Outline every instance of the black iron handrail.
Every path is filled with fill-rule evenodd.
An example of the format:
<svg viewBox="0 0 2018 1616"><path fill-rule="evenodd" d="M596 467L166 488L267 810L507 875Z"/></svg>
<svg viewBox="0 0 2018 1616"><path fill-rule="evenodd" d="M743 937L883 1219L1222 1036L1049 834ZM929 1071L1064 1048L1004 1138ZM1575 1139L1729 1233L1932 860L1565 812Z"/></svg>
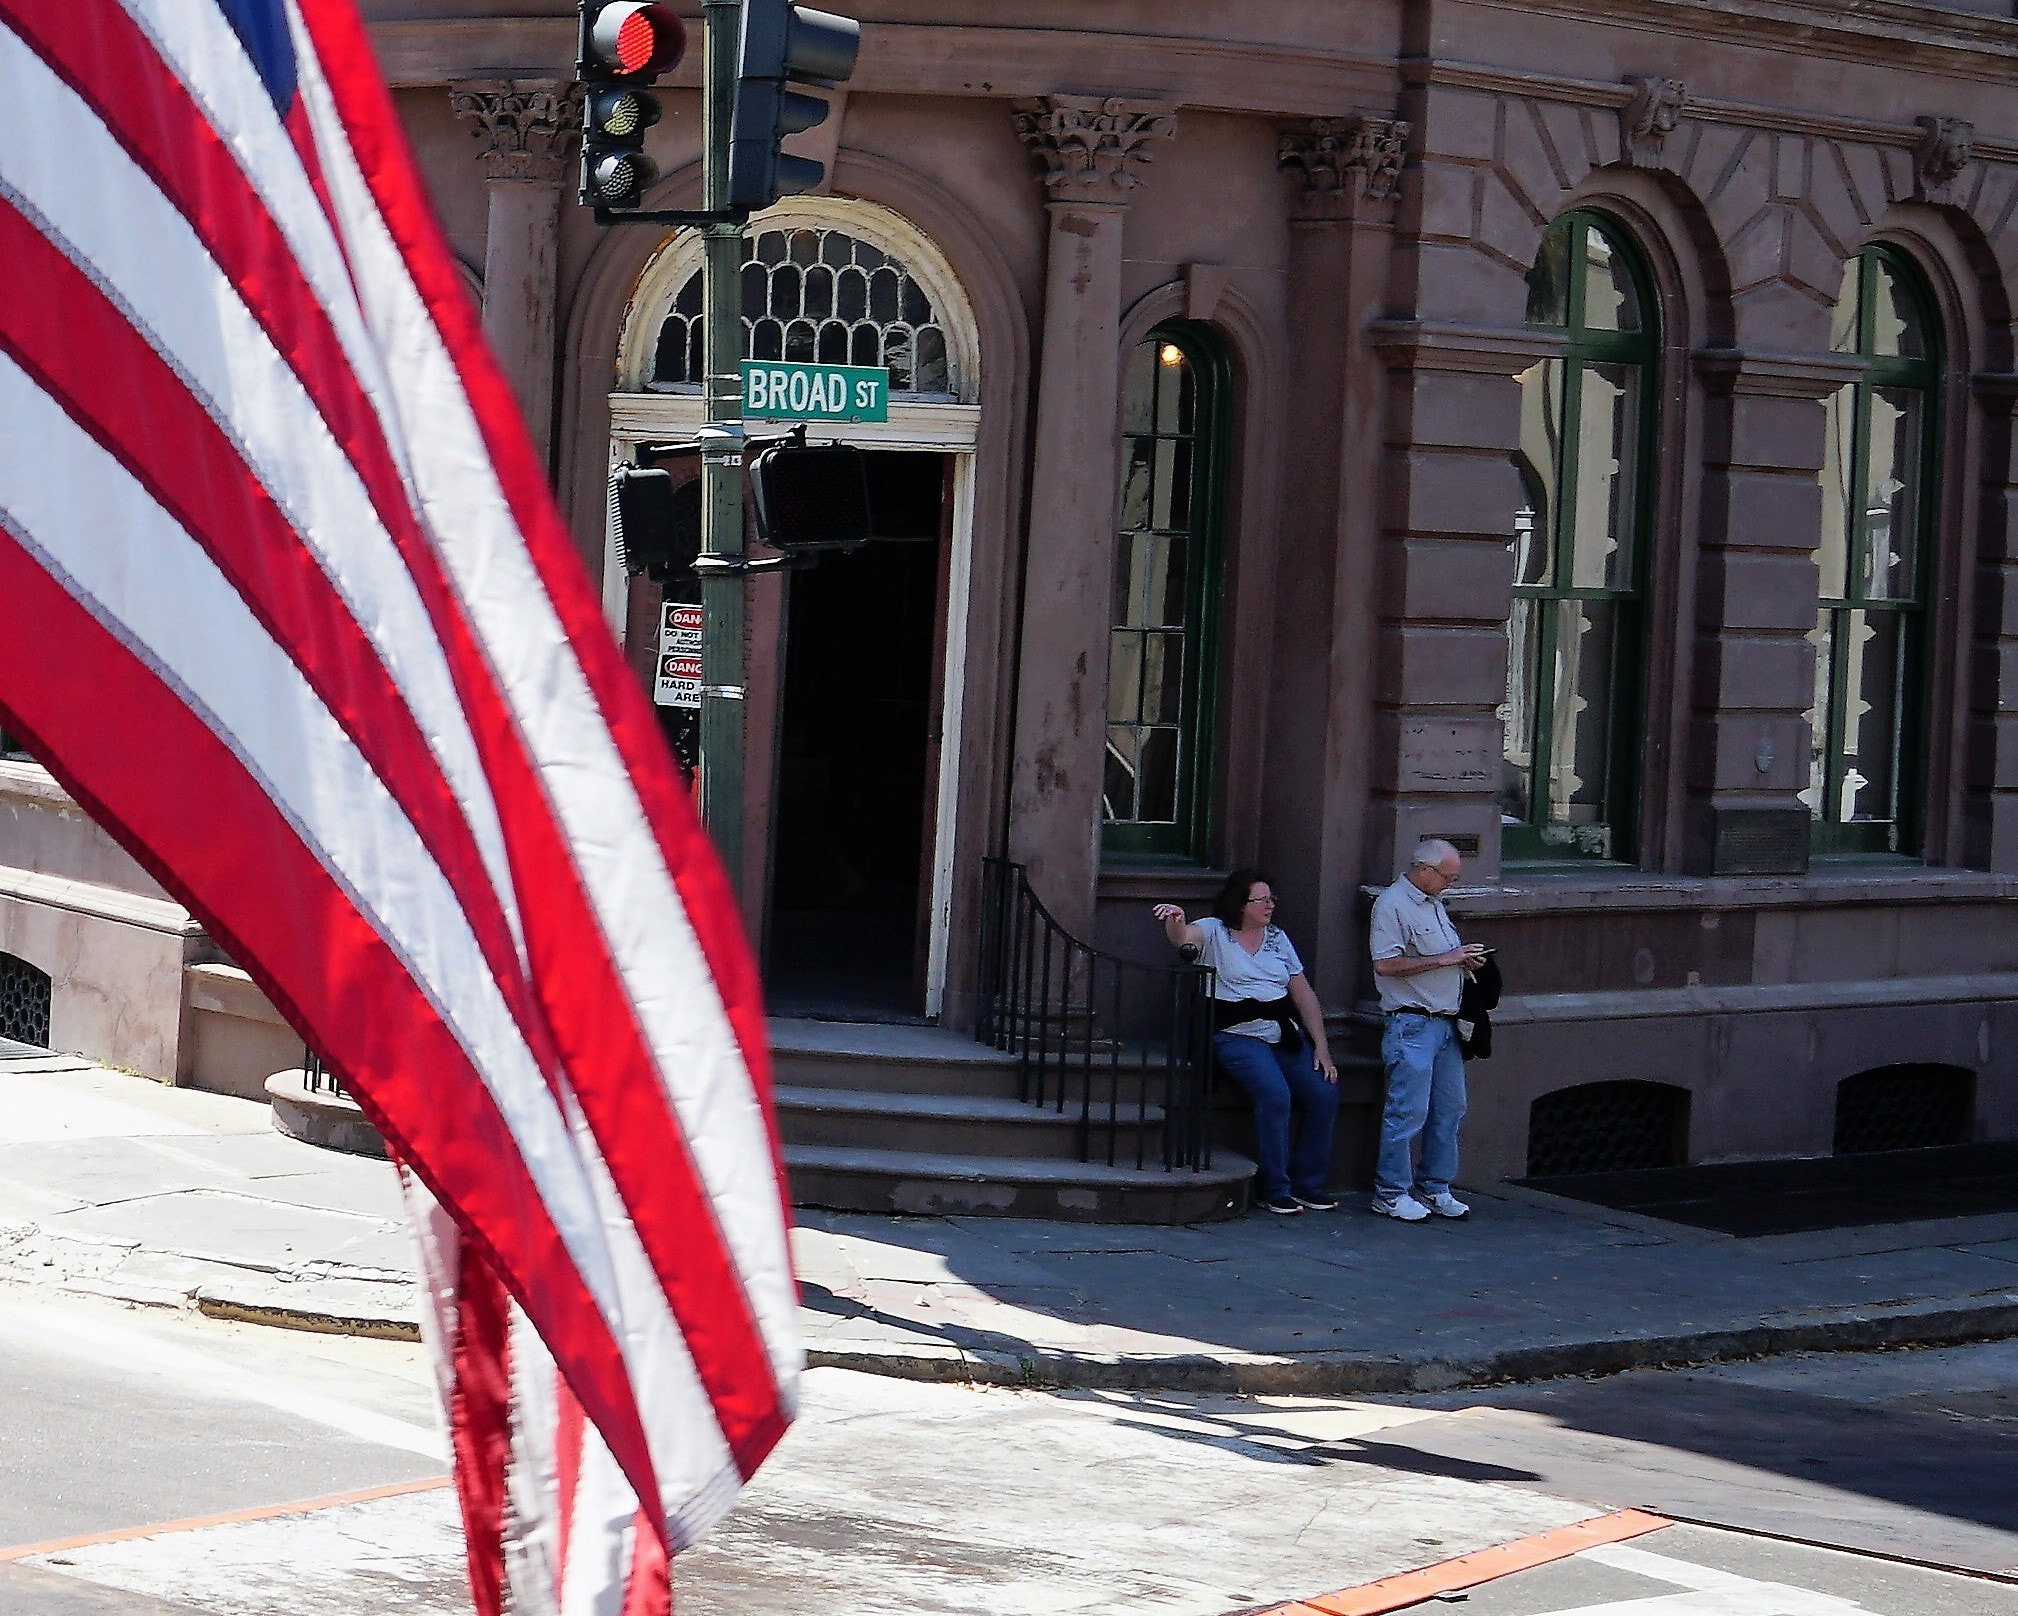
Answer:
<svg viewBox="0 0 2018 1616"><path fill-rule="evenodd" d="M347 1091L338 1077L328 1069L321 1056L312 1047L304 1046L304 1087L310 1092L326 1092L341 1098L348 1098Z"/></svg>
<svg viewBox="0 0 2018 1616"><path fill-rule="evenodd" d="M1072 936L1038 900L1023 865L993 857L984 859L977 1038L1017 1057L1022 1100L1077 1117L1079 1159L1141 1168L1158 1159L1164 1168L1200 1170L1211 1166L1211 970L1193 964L1147 965L1097 949ZM1132 1152L1121 1140L1133 1134Z"/></svg>

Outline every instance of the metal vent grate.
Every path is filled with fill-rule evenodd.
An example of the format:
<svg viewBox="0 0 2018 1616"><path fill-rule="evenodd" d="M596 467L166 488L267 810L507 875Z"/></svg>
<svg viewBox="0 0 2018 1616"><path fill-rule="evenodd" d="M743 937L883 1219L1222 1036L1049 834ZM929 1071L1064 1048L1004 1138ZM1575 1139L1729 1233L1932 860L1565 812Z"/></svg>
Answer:
<svg viewBox="0 0 2018 1616"><path fill-rule="evenodd" d="M1874 1068L1842 1080L1837 1086L1834 1153L1845 1155L1968 1144L1974 1128L1975 1074L1964 1068L1935 1064L1910 1063Z"/></svg>
<svg viewBox="0 0 2018 1616"><path fill-rule="evenodd" d="M10 954L0 953L0 1039L47 1048L50 1043L52 992L52 977L28 962Z"/></svg>
<svg viewBox="0 0 2018 1616"><path fill-rule="evenodd" d="M1638 1170L1682 1165L1686 1162L1690 1095L1687 1089L1634 1079L1583 1084L1542 1096L1531 1104L1527 1172L1530 1177Z"/></svg>

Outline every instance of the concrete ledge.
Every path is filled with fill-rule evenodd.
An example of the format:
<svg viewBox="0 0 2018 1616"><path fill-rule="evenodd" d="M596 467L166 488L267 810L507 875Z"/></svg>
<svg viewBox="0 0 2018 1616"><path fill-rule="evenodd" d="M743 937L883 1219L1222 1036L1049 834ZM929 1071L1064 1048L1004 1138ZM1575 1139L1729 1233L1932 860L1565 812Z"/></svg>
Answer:
<svg viewBox="0 0 2018 1616"><path fill-rule="evenodd" d="M1272 1356L1232 1354L1114 1355L1075 1354L1044 1349L972 1351L947 1343L855 1343L809 1347L807 1363L911 1379L1064 1388L1317 1396L1398 1395L1617 1373L1636 1368L1676 1368L1792 1353L1946 1346L2018 1337L2018 1293L2005 1292L1974 1302L1947 1301L1810 1318L1763 1321L1755 1326L1660 1336L1551 1343L1462 1360L1335 1354Z"/></svg>
<svg viewBox="0 0 2018 1616"><path fill-rule="evenodd" d="M305 1072L298 1069L275 1073L266 1080L265 1091L271 1103L275 1128L286 1135L324 1148L383 1159L388 1155L383 1140L358 1106L348 1098L328 1090L309 1090Z"/></svg>

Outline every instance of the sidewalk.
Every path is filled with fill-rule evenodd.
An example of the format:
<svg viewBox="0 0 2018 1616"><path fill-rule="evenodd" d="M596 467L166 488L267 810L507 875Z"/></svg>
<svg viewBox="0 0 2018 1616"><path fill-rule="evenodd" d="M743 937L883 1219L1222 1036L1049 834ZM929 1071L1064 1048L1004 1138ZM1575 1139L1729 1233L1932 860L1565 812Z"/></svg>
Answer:
<svg viewBox="0 0 2018 1616"><path fill-rule="evenodd" d="M919 1379L1308 1394L1396 1392L1803 1350L1948 1343L2018 1334L2018 1214L1741 1240L1502 1187L1470 1193L1472 1219L1410 1227L1370 1216L1355 1199L1337 1212L1177 1228L1082 1226L985 1219L897 1219L807 1211L794 1237L811 1362ZM149 1083L63 1056L0 1054L0 1278L302 1327L407 1336L415 1329L413 1260L391 1171L385 1163L330 1153L274 1133L264 1105Z"/></svg>

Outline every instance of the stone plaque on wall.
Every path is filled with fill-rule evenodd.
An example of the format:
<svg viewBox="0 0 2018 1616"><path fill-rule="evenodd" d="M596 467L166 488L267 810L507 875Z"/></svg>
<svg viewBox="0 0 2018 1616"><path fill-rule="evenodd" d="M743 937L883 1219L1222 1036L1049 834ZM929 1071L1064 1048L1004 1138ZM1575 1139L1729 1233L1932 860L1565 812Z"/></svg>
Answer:
<svg viewBox="0 0 2018 1616"><path fill-rule="evenodd" d="M1722 809L1715 812L1712 863L1712 874L1802 874L1808 869L1811 817L1805 809Z"/></svg>

